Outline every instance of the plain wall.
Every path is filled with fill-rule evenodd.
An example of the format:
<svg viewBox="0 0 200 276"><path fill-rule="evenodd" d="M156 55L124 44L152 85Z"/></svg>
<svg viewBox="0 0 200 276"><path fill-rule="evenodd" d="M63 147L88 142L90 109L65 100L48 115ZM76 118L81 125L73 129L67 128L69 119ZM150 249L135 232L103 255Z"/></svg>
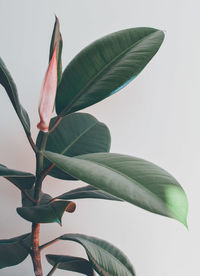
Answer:
<svg viewBox="0 0 200 276"><path fill-rule="evenodd" d="M138 276L200 276L199 262L200 256L200 224L199 220L200 200L199 166L200 152L199 146L200 140L200 100L199 64L200 60L200 31L199 1L125 0L121 1L107 0L79 0L46 0L40 1L20 0L16 1L0 0L0 54L17 84L20 100L30 115L32 133L35 140L38 131L36 127L39 120L37 111L41 87L48 62L49 47L54 21L54 13L59 17L64 44L63 55L63 68L85 46L96 39L109 33L125 28L141 26L154 27L165 31L166 38L160 50L139 76L125 88L113 96L85 110L95 116L109 127L112 135L112 146L111 151L140 157L159 165L175 176L187 193L189 204L188 231L177 221L153 214L129 204L96 200L78 200L76 213L64 215L62 228L57 224L41 225L41 244L62 234L71 232L87 234L108 240L123 250L133 264ZM0 86L0 108L1 112L0 129L0 162L8 167L31 172L35 170L34 155L27 141L23 130L4 89ZM30 231L30 224L16 214L16 207L20 206L20 192L1 177L0 182L0 239L10 238ZM81 182L67 182L47 177L44 184L44 191L54 195L58 195L73 188L80 186ZM84 251L78 244L67 242L60 242L43 251L43 256L47 253L85 255ZM25 262L17 266L0 270L0 276L33 275L31 260L29 256ZM48 273L51 267L43 257L44 275ZM79 275L69 272L56 270L55 275Z"/></svg>

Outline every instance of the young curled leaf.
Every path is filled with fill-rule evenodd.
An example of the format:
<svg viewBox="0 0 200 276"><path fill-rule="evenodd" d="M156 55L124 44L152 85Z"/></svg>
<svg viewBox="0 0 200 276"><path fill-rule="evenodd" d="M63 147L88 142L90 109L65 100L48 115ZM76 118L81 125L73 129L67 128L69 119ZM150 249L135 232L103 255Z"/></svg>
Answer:
<svg viewBox="0 0 200 276"><path fill-rule="evenodd" d="M41 97L40 101L39 110L40 121L38 125L37 126L40 130L44 132L48 132L50 122L55 100L57 85L57 66L56 51L56 47L55 47L49 66L46 73L41 93Z"/></svg>
<svg viewBox="0 0 200 276"><path fill-rule="evenodd" d="M62 77L62 61L61 57L62 51L62 47L63 43L62 38L60 31L60 26L59 21L57 17L55 17L55 21L54 28L51 40L50 49L49 58L49 62L50 62L53 55L53 53L56 46L56 50L57 66L57 84L58 86Z"/></svg>
<svg viewBox="0 0 200 276"><path fill-rule="evenodd" d="M72 204L71 201L57 201L42 205L37 206L27 207L23 207L17 208L17 212L20 216L26 220L36 223L51 223L56 222L62 225L62 217L67 208L68 205Z"/></svg>

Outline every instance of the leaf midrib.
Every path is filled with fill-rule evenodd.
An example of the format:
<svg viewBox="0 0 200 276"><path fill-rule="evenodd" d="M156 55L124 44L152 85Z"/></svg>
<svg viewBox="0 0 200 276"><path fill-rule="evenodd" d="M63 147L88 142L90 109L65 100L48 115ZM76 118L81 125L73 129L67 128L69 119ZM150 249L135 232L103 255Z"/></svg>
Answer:
<svg viewBox="0 0 200 276"><path fill-rule="evenodd" d="M83 159L76 158L76 159L83 160L89 162L93 164L94 163L100 166L112 171L116 174L118 174L125 178L126 179L127 179L131 182L133 183L133 179L129 177L123 173L112 168L96 161L92 161ZM138 182L139 181L134 180L135 184L136 182L136 187L137 185L143 189L141 190L143 190L151 194L157 200L159 199L159 200L163 205L163 201L159 196L155 196L157 195L155 194L150 190L145 187ZM168 209L167 211L169 211Z"/></svg>
<svg viewBox="0 0 200 276"><path fill-rule="evenodd" d="M106 71L109 66L119 59L125 54L133 47L141 42L146 39L154 33L157 31L155 29L155 31L141 39L134 43L123 51L109 62L96 74L93 77L76 95L72 100L60 113L60 115L64 114L73 104L78 98L81 98L84 92L91 84L95 82L95 80L104 72L102 71Z"/></svg>
<svg viewBox="0 0 200 276"><path fill-rule="evenodd" d="M87 239L85 239L86 241L87 242L91 244L96 246L96 247L101 249L102 251L106 253L106 255L110 256L118 262L116 263L118 263L124 267L125 267L125 271L126 269L130 274L130 270L118 259L108 251L99 245ZM90 256L91 254L87 248L84 244L84 242L80 242L82 241L78 239L75 241L77 241L86 249L87 253L89 253ZM99 266L101 265L93 258L95 257L92 257ZM104 267L103 264L102 266L104 270L105 271L107 272Z"/></svg>
<svg viewBox="0 0 200 276"><path fill-rule="evenodd" d="M96 122L89 127L87 128L82 132L81 133L81 134L72 141L72 143L67 146L60 154L65 155L63 154L67 154L66 153L79 139L92 128L99 123L98 122L97 120Z"/></svg>

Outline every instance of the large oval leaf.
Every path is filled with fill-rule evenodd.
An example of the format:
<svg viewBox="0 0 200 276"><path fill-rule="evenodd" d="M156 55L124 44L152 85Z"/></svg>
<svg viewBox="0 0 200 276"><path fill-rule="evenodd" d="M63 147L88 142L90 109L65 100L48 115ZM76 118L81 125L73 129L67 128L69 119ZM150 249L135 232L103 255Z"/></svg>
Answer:
<svg viewBox="0 0 200 276"><path fill-rule="evenodd" d="M84 235L80 234L66 234L60 237L61 240L69 240L77 242L81 244L85 249L89 259L94 268L100 276L104 276L108 275L117 276L134 276L135 274L134 270L130 262L123 252L111 244L103 240L97 238Z"/></svg>
<svg viewBox="0 0 200 276"><path fill-rule="evenodd" d="M30 173L18 171L16 170L10 169L5 166L1 164L0 165L0 176L2 176L7 179L21 190L27 189L31 189L35 181L35 176Z"/></svg>
<svg viewBox="0 0 200 276"><path fill-rule="evenodd" d="M135 28L123 30L106 36L96 41L84 49L72 60L63 73L61 81L57 91L56 102L56 111L59 116L63 116L67 114L84 108L94 104L100 101L116 92L138 75L156 53L163 41L164 37L164 33L156 29L143 27L144 28Z"/></svg>
<svg viewBox="0 0 200 276"><path fill-rule="evenodd" d="M29 252L28 248L30 248L31 244L31 235L29 234L24 234L24 235L9 239L0 240L0 269L7 267L16 265L24 261L24 259L28 256Z"/></svg>
<svg viewBox="0 0 200 276"><path fill-rule="evenodd" d="M56 222L62 225L62 221L61 221L63 213L67 210L66 208L72 203L69 201L56 201L49 204L30 207L23 207L17 208L17 212L20 216L29 221L36 223L49 223Z"/></svg>
<svg viewBox="0 0 200 276"><path fill-rule="evenodd" d="M47 261L55 268L81 273L88 276L94 276L94 273L91 264L86 260L82 258L70 256L60 255L56 255L48 254L47 256L46 254Z"/></svg>
<svg viewBox="0 0 200 276"><path fill-rule="evenodd" d="M74 189L61 195L56 197L56 199L66 199L64 200L79 199L92 198L99 199L110 200L121 201L119 198L115 197L110 194L105 192L90 185L88 185L83 187L75 189Z"/></svg>
<svg viewBox="0 0 200 276"><path fill-rule="evenodd" d="M60 153L67 156L75 156L89 153L100 152L106 152L110 151L111 139L109 130L106 125L100 122L94 117L89 114L85 113L75 113L64 117L60 123L52 133L48 137L46 148L49 151ZM55 167L49 171L49 175L58 178L63 179L76 180L70 176L62 171ZM45 159L44 162L44 170L52 164L49 161ZM36 144L39 145L40 141L41 133L39 133ZM55 123L56 119L55 117L51 121L50 127Z"/></svg>
<svg viewBox="0 0 200 276"><path fill-rule="evenodd" d="M29 117L27 113L20 103L19 100L16 86L11 76L2 59L0 57L0 83L5 89L8 95L17 114L22 124L27 135L30 135L30 122Z"/></svg>
<svg viewBox="0 0 200 276"><path fill-rule="evenodd" d="M185 193L175 178L165 171L152 163L138 158L124 155L109 153L97 153L84 155L72 158L49 152L45 152L45 156L58 167L75 177L90 184L111 194L149 211L176 219L186 225L188 206L187 199Z"/></svg>

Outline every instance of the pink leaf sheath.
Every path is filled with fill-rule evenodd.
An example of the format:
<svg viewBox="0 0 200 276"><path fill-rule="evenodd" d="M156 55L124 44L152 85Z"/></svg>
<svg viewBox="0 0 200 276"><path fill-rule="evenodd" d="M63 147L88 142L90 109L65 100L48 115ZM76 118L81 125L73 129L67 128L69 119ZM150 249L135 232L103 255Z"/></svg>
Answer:
<svg viewBox="0 0 200 276"><path fill-rule="evenodd" d="M52 113L54 105L57 87L57 69L56 50L56 46L53 53L53 54L46 73L42 88L40 101L39 110L40 121L37 126L40 130L44 132L48 132L50 120L51 120Z"/></svg>

